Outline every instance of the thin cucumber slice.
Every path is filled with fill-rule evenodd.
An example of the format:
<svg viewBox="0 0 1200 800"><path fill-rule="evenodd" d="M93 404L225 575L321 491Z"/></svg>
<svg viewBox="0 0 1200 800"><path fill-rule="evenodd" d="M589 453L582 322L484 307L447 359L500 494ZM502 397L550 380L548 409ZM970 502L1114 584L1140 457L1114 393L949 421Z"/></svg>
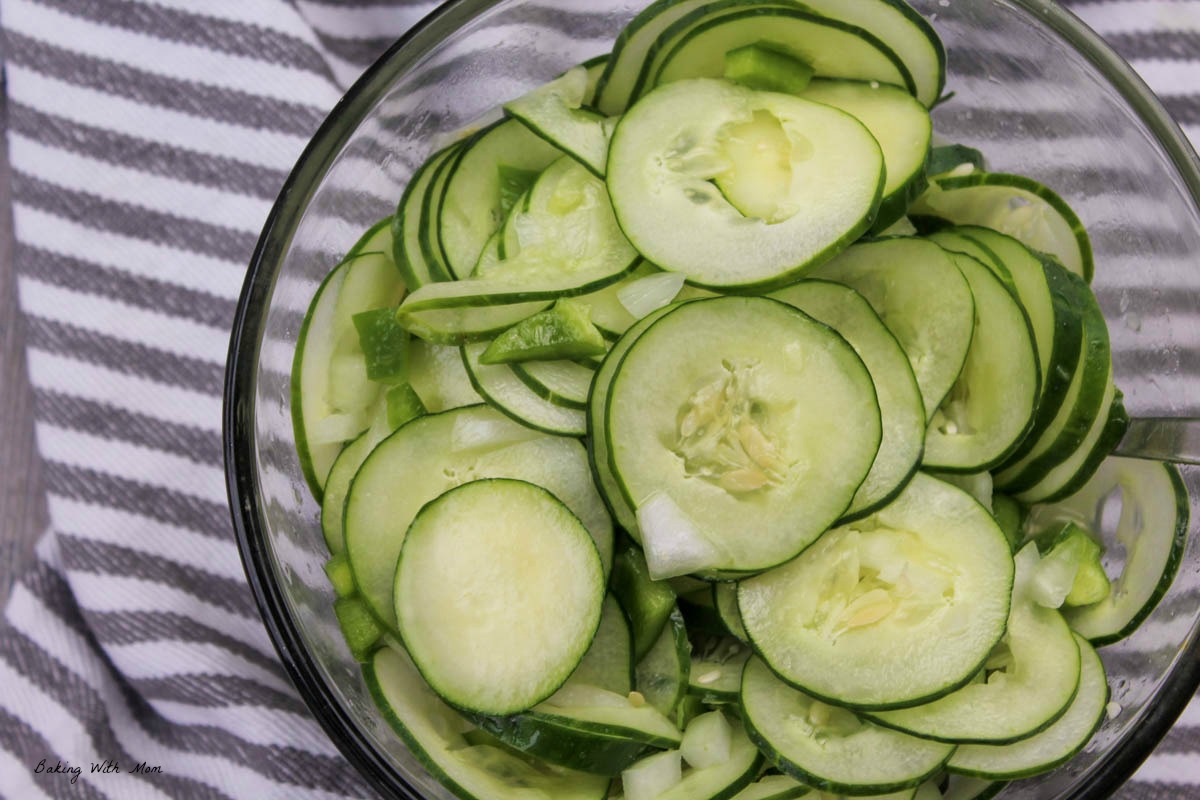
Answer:
<svg viewBox="0 0 1200 800"><path fill-rule="evenodd" d="M1075 450L1052 469L1033 486L1023 491L1014 493L1014 497L1027 505L1052 502L1072 494L1084 485L1119 442L1127 427L1128 419L1119 393L1112 381L1111 370L1100 403L1100 411L1095 418L1093 424Z"/></svg>
<svg viewBox="0 0 1200 800"><path fill-rule="evenodd" d="M974 171L986 171L986 164L984 154L977 149L958 143L947 143L939 137L932 150L927 173L931 177L941 177L953 172L955 174L968 174Z"/></svg>
<svg viewBox="0 0 1200 800"><path fill-rule="evenodd" d="M1101 415L1107 413L1107 407L1102 406L1106 388L1111 381L1112 364L1108 328L1097 300L1083 281L1076 276L1072 296L1082 323L1082 335L1074 374L1057 412L1022 458L1008 465L996 475L997 486L1010 494L1030 489L1076 452Z"/></svg>
<svg viewBox="0 0 1200 800"><path fill-rule="evenodd" d="M586 419L581 404L569 407L563 403L553 402L532 389L516 372L513 365L484 365L478 360L490 343L482 342L465 345L462 349L463 363L475 389L497 409L514 420L533 429L559 436L583 436L586 432Z"/></svg>
<svg viewBox="0 0 1200 800"><path fill-rule="evenodd" d="M659 57L649 65L648 79L641 91L683 79L724 77L725 53L747 45L765 43L795 53L812 67L816 76L871 81L912 88L912 79L902 61L879 39L862 28L803 9L780 4L773 6L744 8L717 15L697 11L697 21L682 20L664 34L664 39L674 36L669 49L663 48Z"/></svg>
<svg viewBox="0 0 1200 800"><path fill-rule="evenodd" d="M567 408L582 410L586 409L591 385L596 370L572 361L558 360L556 361L536 361L512 364L511 369L518 378L537 394L552 403Z"/></svg>
<svg viewBox="0 0 1200 800"><path fill-rule="evenodd" d="M947 776L947 787L942 795L942 800L990 800L998 795L1007 787L1008 783L951 774Z"/></svg>
<svg viewBox="0 0 1200 800"><path fill-rule="evenodd" d="M718 763L702 768L689 767L682 770L679 781L661 793L654 796L654 800L722 800L734 796L752 781L761 768L763 757L747 736L742 724L738 720L730 718L728 724L730 732L728 757ZM631 794L619 796L620 800L632 798Z"/></svg>
<svg viewBox="0 0 1200 800"><path fill-rule="evenodd" d="M599 178L604 178L607 162L608 138L604 124L606 117L582 108L588 88L588 68L580 66L570 70L556 80L542 86L514 101L505 104L504 109L509 115L523 123L531 131L576 160Z"/></svg>
<svg viewBox="0 0 1200 800"><path fill-rule="evenodd" d="M789 776L776 774L764 776L735 795L731 800L795 800L809 795L814 790Z"/></svg>
<svg viewBox="0 0 1200 800"><path fill-rule="evenodd" d="M399 632L415 665L432 688L450 704L479 714L505 715L528 709L553 695L581 662L598 629L604 600L604 571L596 546L583 522L547 490L526 482L495 478L472 481L452 489L420 509L406 534L396 571L394 593Z"/></svg>
<svg viewBox="0 0 1200 800"><path fill-rule="evenodd" d="M393 584L395 569L407 529L421 507L450 489L473 479L494 477L525 480L548 489L585 522L606 564L611 563L612 534L611 521L594 487L582 445L570 439L540 435L487 407L475 406L417 418L386 439L366 459L352 483L346 505L345 524L347 552L359 590L373 612L388 629L394 631Z"/></svg>
<svg viewBox="0 0 1200 800"><path fill-rule="evenodd" d="M771 299L730 297L688 302L667 313L642 333L623 358L610 385L605 424L611 468L631 506L638 509L639 529L653 577L672 577L656 568L655 558L701 551L703 562L662 562L663 569L679 575L704 569L744 571L764 569L790 559L807 546L844 512L875 458L881 436L878 406L868 370L842 337L791 307ZM664 514L662 527L649 530L645 521L651 507ZM820 421L836 418L843 422L834 430ZM662 372L662 364L673 365L668 377Z"/></svg>
<svg viewBox="0 0 1200 800"><path fill-rule="evenodd" d="M713 603L718 615L728 632L743 643L749 643L749 636L743 624L740 612L737 606L737 584L722 582L712 584Z"/></svg>
<svg viewBox="0 0 1200 800"><path fill-rule="evenodd" d="M684 80L660 88L631 108L616 127L610 152L608 187L621 229L643 256L664 269L683 273L692 284L711 289L758 290L789 283L857 238L874 220L884 180L882 151L867 129L853 117L828 106L785 95L755 92L721 80ZM807 143L798 150L793 142Z"/></svg>
<svg viewBox="0 0 1200 800"><path fill-rule="evenodd" d="M711 641L701 652L693 654L689 676L688 692L701 698L704 703L713 705L738 702L743 667L753 653L751 649L737 640L722 638Z"/></svg>
<svg viewBox="0 0 1200 800"><path fill-rule="evenodd" d="M1065 610L1064 616L1073 629L1097 646L1109 645L1128 636L1147 618L1167 592L1179 568L1188 533L1190 506L1187 491L1174 465L1109 456L1080 491L1051 505L1034 506L1025 526L1033 535L1066 522L1077 522L1090 531L1105 533L1107 555L1104 562L1110 574L1118 575L1107 599L1093 605ZM1119 491L1121 504L1120 519L1110 540L1099 519L1106 501ZM1123 547L1124 559L1117 557Z"/></svg>
<svg viewBox="0 0 1200 800"><path fill-rule="evenodd" d="M854 347L871 374L879 402L882 426L882 441L870 471L856 492L845 517L854 518L862 516L883 505L898 493L920 465L926 436L926 414L919 387L905 352L871 307L857 292L846 286L819 280L807 280L770 295L795 307L837 331Z"/></svg>
<svg viewBox="0 0 1200 800"><path fill-rule="evenodd" d="M1085 747L1102 723L1110 694L1103 664L1092 646L1076 633L1076 642L1081 652L1081 672L1078 691L1064 715L1042 732L1022 741L1003 745L985 745L973 744L960 746L947 764L948 771L979 777L1004 780L1028 777L1048 771L1066 763Z"/></svg>
<svg viewBox="0 0 1200 800"><path fill-rule="evenodd" d="M461 355L458 348L427 343L419 339L411 339L409 345L409 382L428 411L434 413L482 403L483 399L474 389L463 365Z"/></svg>
<svg viewBox="0 0 1200 800"><path fill-rule="evenodd" d="M968 283L946 251L931 242L913 237L899 237L858 244L816 271L813 276L850 286L866 299L896 338L908 357L921 392L927 419L931 419L960 374L970 346L975 324L974 299Z"/></svg>
<svg viewBox="0 0 1200 800"><path fill-rule="evenodd" d="M848 792L856 795L897 791L918 786L942 767L953 751L953 746L917 738L872 724L843 709L829 706L794 689L778 679L761 659L753 658L746 665L742 681L742 704L744 719L750 737L779 769L802 783L826 792Z"/></svg>
<svg viewBox="0 0 1200 800"><path fill-rule="evenodd" d="M966 233L971 228L959 228L949 227L935 232L925 237L949 251L970 256L991 269L996 275L1014 295L1019 296L1018 291L1010 271L1005 263L997 254L977 240L972 238Z"/></svg>
<svg viewBox="0 0 1200 800"><path fill-rule="evenodd" d="M682 616L676 608L668 617L666 623L654 644L638 662L635 671L636 688L648 703L668 717L672 717L687 691L690 671L690 646L684 621Z"/></svg>
<svg viewBox="0 0 1200 800"><path fill-rule="evenodd" d="M612 380L622 359L639 336L656 321L673 308L667 307L649 315L631 326L613 346L596 373L590 395L587 416L587 434L591 461L597 484L617 523L636 541L640 541L635 510L625 497L612 471L606 429L606 417L609 389Z"/></svg>
<svg viewBox="0 0 1200 800"><path fill-rule="evenodd" d="M598 630L590 648L578 667L568 680L570 684L591 686L621 695L628 695L633 687L633 671L634 667L632 630L624 611L614 596L610 593L605 600Z"/></svg>
<svg viewBox="0 0 1200 800"><path fill-rule="evenodd" d="M595 104L596 94L600 79L604 73L611 58L611 54L604 54L588 60L580 65L586 70L586 80L583 101L583 105L591 107Z"/></svg>
<svg viewBox="0 0 1200 800"><path fill-rule="evenodd" d="M427 223L423 215L425 197L431 181L441 165L462 149L457 145L453 145L432 155L411 178L399 202L393 222L393 257L409 289L414 290L432 282L449 280L450 276L441 271L441 265L427 260L422 252L420 235Z"/></svg>
<svg viewBox="0 0 1200 800"><path fill-rule="evenodd" d="M1066 202L1051 189L1025 176L982 172L974 172L964 175L953 175L935 179L928 192L914 204L914 212L943 218L959 225L976 225L993 229L1012 236L1034 250L1051 254L1070 270L1090 282L1094 271L1092 246L1084 225Z"/></svg>
<svg viewBox="0 0 1200 800"><path fill-rule="evenodd" d="M415 299L402 305L396 314L400 325L415 336L432 344L456 346L469 343L492 340L526 319L549 308L555 299L570 292L535 291L531 299L521 299L529 296L510 285L484 279L430 284L408 296ZM607 286L608 279L600 283Z"/></svg>
<svg viewBox="0 0 1200 800"><path fill-rule="evenodd" d="M1041 376L1032 329L1024 311L999 278L979 261L965 254L954 253L952 259L970 285L975 302L975 331L961 374L930 422L926 437L923 465L935 469L968 473L988 470L1002 463L1020 444L1032 425L1041 387Z"/></svg>
<svg viewBox="0 0 1200 800"><path fill-rule="evenodd" d="M463 719L428 687L407 654L385 646L377 651L371 663L364 668L366 684L383 716L422 765L455 795L466 800L525 800L533 790L558 800L602 800L607 794L610 781L607 777L590 775L539 763L489 744L471 744L466 737Z"/></svg>
<svg viewBox="0 0 1200 800"><path fill-rule="evenodd" d="M1004 640L990 659L991 668L983 679L929 704L905 709L872 713L871 717L880 723L924 737L946 742L1003 744L1029 737L1045 729L1062 715L1074 697L1078 686L1080 654L1070 630L1058 611L1035 605L1032 601L1015 597Z"/></svg>
<svg viewBox="0 0 1200 800"><path fill-rule="evenodd" d="M321 505L321 522L323 535L330 554L334 556L345 553L345 544L343 524L345 505L350 485L356 473L372 450L394 430L387 424L386 413L377 413L371 427L342 450L330 469Z"/></svg>
<svg viewBox="0 0 1200 800"><path fill-rule="evenodd" d="M437 209L438 242L451 274L460 280L469 277L488 240L504 220L501 193L501 167L539 173L562 155L560 151L515 120L505 120L482 132L465 144L461 157L449 167L443 195Z"/></svg>
<svg viewBox="0 0 1200 800"><path fill-rule="evenodd" d="M871 0L849 3L844 0L805 0L804 5L821 15L861 27L876 37L898 56L910 75L915 89L914 94L929 109L940 99L945 85L945 50L939 36L927 20L902 0Z"/></svg>
<svg viewBox="0 0 1200 800"><path fill-rule="evenodd" d="M348 271L345 262L327 275L318 288L300 329L293 361L291 383L291 405L293 429L299 463L311 493L318 503L322 502L324 489L329 473L342 447L341 443L310 443L310 435L319 421L336 413L328 398L330 370L335 344L332 334L338 294Z"/></svg>
<svg viewBox="0 0 1200 800"><path fill-rule="evenodd" d="M558 693L526 712L506 717L471 716L481 728L515 749L552 764L594 774L616 775L654 748L666 749L680 746L681 734L674 724L650 705L634 706L628 697L569 681Z"/></svg>
<svg viewBox="0 0 1200 800"><path fill-rule="evenodd" d="M438 163L430 178L421 202L420 223L417 233L417 240L422 258L428 266L430 274L442 280L454 280L458 277L450 268L440 241L441 210L447 184L467 149L473 146L483 132L478 131L463 140L451 150L449 157ZM496 195L501 195L499 188Z"/></svg>
<svg viewBox="0 0 1200 800"><path fill-rule="evenodd" d="M919 472L895 500L867 519L832 530L792 562L738 584L738 607L755 649L781 678L828 702L863 709L909 707L954 692L974 677L1004 633L1014 576L1008 542L989 513L965 492Z"/></svg>
<svg viewBox="0 0 1200 800"><path fill-rule="evenodd" d="M865 125L880 145L884 157L886 178L880 208L871 231L883 231L905 215L909 206L926 188L925 167L929 156L932 133L932 122L926 108L903 89L878 83L849 81L815 80L799 96L835 107L852 115Z"/></svg>
<svg viewBox="0 0 1200 800"><path fill-rule="evenodd" d="M628 547L615 555L611 578L612 590L628 616L634 641L634 661L639 662L656 643L676 606L676 596L669 584L651 580L644 558L640 550Z"/></svg>

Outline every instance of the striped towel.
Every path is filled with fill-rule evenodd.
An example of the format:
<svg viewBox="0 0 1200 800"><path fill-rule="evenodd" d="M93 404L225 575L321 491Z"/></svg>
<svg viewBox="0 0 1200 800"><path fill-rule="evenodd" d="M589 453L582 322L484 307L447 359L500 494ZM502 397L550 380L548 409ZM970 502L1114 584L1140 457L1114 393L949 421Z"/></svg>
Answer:
<svg viewBox="0 0 1200 800"><path fill-rule="evenodd" d="M323 117L362 68L434 4L373 0L0 0L9 93L8 141L13 168L18 291L28 330L28 361L37 402L37 440L45 463L52 528L39 545L36 563L15 588L0 635L0 795L9 798L320 798L373 796L310 717L281 668L247 589L231 532L221 468L220 396L229 325L257 233L290 167ZM1199 142L1200 95L1188 93L1200 75L1200 1L1075 3L1076 10L1129 57ZM1121 798L1200 798L1200 747L1200 705L1194 704ZM104 772L108 759L122 770Z"/></svg>

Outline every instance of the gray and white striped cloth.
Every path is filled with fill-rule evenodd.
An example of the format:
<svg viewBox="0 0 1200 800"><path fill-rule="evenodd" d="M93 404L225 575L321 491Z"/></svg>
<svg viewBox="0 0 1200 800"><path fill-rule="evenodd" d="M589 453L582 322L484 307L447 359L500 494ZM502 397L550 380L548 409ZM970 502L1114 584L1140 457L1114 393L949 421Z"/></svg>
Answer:
<svg viewBox="0 0 1200 800"><path fill-rule="evenodd" d="M45 463L52 528L41 542L36 563L15 589L0 636L0 794L7 798L329 798L373 795L312 720L279 665L247 588L230 527L221 464L220 397L229 326L248 260L271 203L310 135L350 82L388 44L435 5L399 0L0 0L7 77L19 299L28 330L28 361L36 397L37 441ZM1200 140L1200 0L1075 2L1074 9L1130 59L1196 141ZM1123 793L1122 798L1200 798L1200 704L1195 703ZM121 773L91 773L88 765L110 759L121 764ZM49 773L57 765L83 768L79 776ZM161 767L161 773L131 773L138 762Z"/></svg>

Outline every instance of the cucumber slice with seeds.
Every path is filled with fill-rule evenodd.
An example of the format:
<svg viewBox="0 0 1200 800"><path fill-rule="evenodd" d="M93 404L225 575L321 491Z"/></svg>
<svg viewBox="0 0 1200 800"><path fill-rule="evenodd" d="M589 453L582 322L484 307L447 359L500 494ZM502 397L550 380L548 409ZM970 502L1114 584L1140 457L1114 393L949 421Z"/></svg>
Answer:
<svg viewBox="0 0 1200 800"><path fill-rule="evenodd" d="M1013 581L1009 544L989 513L965 492L919 473L891 504L864 520L832 530L789 564L738 583L738 604L744 624L757 652L781 678L830 703L865 709L903 708L949 694L970 681L1004 633Z"/></svg>
<svg viewBox="0 0 1200 800"><path fill-rule="evenodd" d="M633 687L633 672L634 666L632 629L623 609L615 597L610 593L606 597L598 630L588 651L568 682L572 684L589 686L627 696Z"/></svg>
<svg viewBox="0 0 1200 800"><path fill-rule="evenodd" d="M644 656L639 659L635 671L636 690L642 694L647 702L668 717L672 717L687 691L691 664L690 651L686 628L682 615L676 609L671 612L657 639Z"/></svg>
<svg viewBox="0 0 1200 800"><path fill-rule="evenodd" d="M870 471L856 492L845 517L854 518L867 514L886 503L900 491L920 464L925 443L926 414L918 385L904 350L865 300L850 287L818 280L809 280L775 292L771 296L796 307L839 332L855 349L871 373L879 402L882 426L882 441Z"/></svg>
<svg viewBox="0 0 1200 800"><path fill-rule="evenodd" d="M630 505L637 508L640 534L655 578L653 554L696 544L705 549L706 569L733 570L764 569L794 557L844 512L875 457L880 441L879 411L869 371L843 338L788 305L766 298L721 298L684 303L660 318L637 339L621 361L609 387L605 428L612 471ZM648 531L643 515L652 501L675 508L691 527ZM836 416L845 422L835 431L819 422ZM667 382L660 368L663 363L675 365Z"/></svg>
<svg viewBox="0 0 1200 800"><path fill-rule="evenodd" d="M497 409L514 420L533 429L559 436L583 436L586 432L586 422L582 403L569 405L563 402L554 402L533 389L514 369L514 365L488 365L480 363L480 357L490 344L485 342L466 345L462 349L463 363L475 389Z"/></svg>
<svg viewBox="0 0 1200 800"><path fill-rule="evenodd" d="M663 86L642 100L622 118L613 137L607 182L620 228L645 258L665 269L684 273L692 284L711 289L756 290L789 283L854 240L873 223L883 183L883 158L877 142L857 119L828 106L780 94L760 93L721 81L689 80Z"/></svg>

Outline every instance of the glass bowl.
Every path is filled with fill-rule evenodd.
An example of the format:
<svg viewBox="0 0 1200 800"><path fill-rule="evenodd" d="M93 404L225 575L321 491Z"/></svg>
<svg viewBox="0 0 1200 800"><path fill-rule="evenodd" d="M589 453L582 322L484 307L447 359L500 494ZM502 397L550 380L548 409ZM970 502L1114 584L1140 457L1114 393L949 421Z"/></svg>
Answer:
<svg viewBox="0 0 1200 800"><path fill-rule="evenodd" d="M385 797L451 798L416 762L376 710L338 631L323 565L327 557L318 518L294 451L288 379L300 322L318 284L369 223L391 213L411 173L442 136L579 62L609 50L614 37L646 0L556 0L553 7L525 0L451 0L402 38L362 77L330 114L292 172L265 226L247 277L233 332L225 397L225 455L233 518L246 571L271 637L301 695L339 749ZM919 0L914 4L933 21L948 47L949 88L957 95L934 112L942 136L984 149L994 170L1025 173L1059 190L1085 221L1097 254L1095 288L1111 327L1117 381L1133 416L1200 416L1200 273L1192 259L1200 250L1200 161L1148 88L1098 37L1057 4L1035 0ZM1149 621L1132 638L1102 651L1119 714L1108 721L1083 754L1052 774L1010 786L1003 798L1098 798L1117 790L1158 743L1200 683L1196 641L1200 628L1200 537L1192 536L1174 586ZM1193 499L1193 534L1199 521L1197 473L1184 471Z"/></svg>

